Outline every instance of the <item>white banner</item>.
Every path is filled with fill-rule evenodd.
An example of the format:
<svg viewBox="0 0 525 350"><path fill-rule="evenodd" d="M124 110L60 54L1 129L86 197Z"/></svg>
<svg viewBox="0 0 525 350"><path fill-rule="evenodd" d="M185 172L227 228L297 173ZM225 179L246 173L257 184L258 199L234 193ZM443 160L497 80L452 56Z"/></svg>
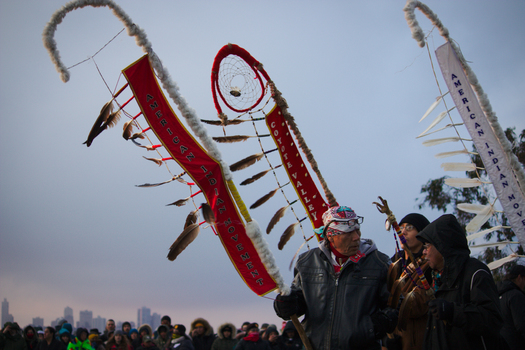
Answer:
<svg viewBox="0 0 525 350"><path fill-rule="evenodd" d="M471 86L459 60L449 42L436 49L436 56L446 83L456 106L483 162L486 170L494 187L499 200L515 234L520 242L524 245L525 239L525 197L520 189L507 157L490 124L482 110L476 95Z"/></svg>

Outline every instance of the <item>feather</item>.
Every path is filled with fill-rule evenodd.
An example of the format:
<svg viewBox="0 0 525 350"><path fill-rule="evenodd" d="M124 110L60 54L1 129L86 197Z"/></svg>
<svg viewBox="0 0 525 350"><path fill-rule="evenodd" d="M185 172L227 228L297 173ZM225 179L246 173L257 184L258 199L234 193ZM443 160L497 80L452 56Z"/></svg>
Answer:
<svg viewBox="0 0 525 350"><path fill-rule="evenodd" d="M505 226L499 225L488 229L467 235L467 241L471 241L479 237L483 237L487 234L494 231L500 230L504 228L512 228L509 226Z"/></svg>
<svg viewBox="0 0 525 350"><path fill-rule="evenodd" d="M130 136L130 139L133 140L138 139L136 138L144 139L145 137L143 133L144 132L137 132Z"/></svg>
<svg viewBox="0 0 525 350"><path fill-rule="evenodd" d="M155 158L151 158L145 157L143 155L143 158L154 162L158 165L161 166L163 163L162 159Z"/></svg>
<svg viewBox="0 0 525 350"><path fill-rule="evenodd" d="M482 182L481 180L477 179L473 179L467 178L469 179L457 178L447 178L444 183L452 187L463 188L472 187L476 187L481 185L484 183L488 183L486 182Z"/></svg>
<svg viewBox="0 0 525 350"><path fill-rule="evenodd" d="M121 117L121 111L120 109L110 114L105 124L108 127L106 128L111 128L117 124Z"/></svg>
<svg viewBox="0 0 525 350"><path fill-rule="evenodd" d="M176 180L176 176L175 175L172 179L159 183L152 184L148 183L147 183L140 185L136 185L134 186L139 187L148 188L155 187L172 182L172 181Z"/></svg>
<svg viewBox="0 0 525 350"><path fill-rule="evenodd" d="M109 117L113 110L113 105L112 100L104 105L101 110L98 117L95 122L91 129L87 139L84 143L89 147L93 141L102 131L106 129L108 125L106 123Z"/></svg>
<svg viewBox="0 0 525 350"><path fill-rule="evenodd" d="M507 263L515 260L522 256L517 255L517 253L512 253L506 257L492 262L487 265L487 267L491 270L497 269L498 268Z"/></svg>
<svg viewBox="0 0 525 350"><path fill-rule="evenodd" d="M157 148L161 147L163 145L157 144L159 145L143 145L137 142L133 139L130 140L135 144L135 145L139 147L144 148L148 151L152 151L156 149Z"/></svg>
<svg viewBox="0 0 525 350"><path fill-rule="evenodd" d="M479 248L496 247L500 248L509 245L519 245L520 243L521 242L509 241L502 241L500 242L494 242L476 245L470 246L470 248Z"/></svg>
<svg viewBox="0 0 525 350"><path fill-rule="evenodd" d="M427 136L431 134L436 133L443 130L453 127L456 128L454 127L465 125L462 123L459 123L455 124L448 124L445 126L441 128L435 130L431 132L429 132L425 134L420 134L420 135L416 137L416 139L419 138Z"/></svg>
<svg viewBox="0 0 525 350"><path fill-rule="evenodd" d="M446 137L448 138L431 139L433 140L424 141L422 144L427 147L433 146L444 143L449 142L457 142L461 140L464 141L473 141L469 139L465 139L458 137Z"/></svg>
<svg viewBox="0 0 525 350"><path fill-rule="evenodd" d="M275 194L279 189L280 188L276 188L265 195L259 199L254 203L250 206L250 209L254 209L260 206L266 202L275 195Z"/></svg>
<svg viewBox="0 0 525 350"><path fill-rule="evenodd" d="M442 167L444 171L475 171L477 166L473 163L455 163L451 162L449 163L442 163L441 166Z"/></svg>
<svg viewBox="0 0 525 350"><path fill-rule="evenodd" d="M290 206L297 202L297 200L294 200L294 201L283 207L278 210L274 215L267 226L266 233L269 234L270 232L277 223L285 214Z"/></svg>
<svg viewBox="0 0 525 350"><path fill-rule="evenodd" d="M458 209L464 212L476 214L478 214L486 210L487 206L485 205L478 204L464 203L460 203L456 205Z"/></svg>
<svg viewBox="0 0 525 350"><path fill-rule="evenodd" d="M216 219L213 211L211 207L208 203L202 203L201 206L204 220L210 225L212 225L215 223Z"/></svg>
<svg viewBox="0 0 525 350"><path fill-rule="evenodd" d="M240 185L245 185L250 184L261 178L267 174L270 170L279 168L283 164L280 164L274 167L263 171L247 179L240 183Z"/></svg>
<svg viewBox="0 0 525 350"><path fill-rule="evenodd" d="M240 124L244 122L251 121L249 120L243 120L239 119L227 120L225 124L222 120L205 120L201 119L201 122L212 125L220 126L223 125L223 126L228 125L236 125Z"/></svg>
<svg viewBox="0 0 525 350"><path fill-rule="evenodd" d="M180 199L172 203L165 205L168 206L174 205L179 207L184 206L191 197L187 197L183 199Z"/></svg>
<svg viewBox="0 0 525 350"><path fill-rule="evenodd" d="M198 223L193 223L186 227L182 233L178 237L169 249L169 253L168 253L167 257L170 261L174 261L179 254L191 243L193 242L199 233L200 227Z"/></svg>
<svg viewBox="0 0 525 350"><path fill-rule="evenodd" d="M193 224L197 223L198 215L198 209L195 209L195 210L189 213L186 219L184 229Z"/></svg>
<svg viewBox="0 0 525 350"><path fill-rule="evenodd" d="M446 94L442 96L438 96L436 99L428 109L420 120L419 122L423 121L434 109L438 106L442 99Z"/></svg>
<svg viewBox="0 0 525 350"><path fill-rule="evenodd" d="M231 136L217 137L213 137L213 140L220 143L233 143L238 142L245 141L250 138L259 137L265 137L270 136L270 134L266 134L264 135L251 136L247 135L237 135Z"/></svg>
<svg viewBox="0 0 525 350"><path fill-rule="evenodd" d="M264 152L262 152L250 156L245 158L240 161L230 165L230 169L232 172L244 169L252 165L258 161L264 156Z"/></svg>
<svg viewBox="0 0 525 350"><path fill-rule="evenodd" d="M467 233L473 233L479 231L482 225L486 223L490 218L495 213L492 205L488 205L470 221L467 225L465 229Z"/></svg>
<svg viewBox="0 0 525 350"><path fill-rule="evenodd" d="M131 139L130 138L132 134L133 126L132 121L133 123L133 119L129 119L131 120L126 121L123 127L123 133L122 135L125 140Z"/></svg>
<svg viewBox="0 0 525 350"><path fill-rule="evenodd" d="M438 124L447 116L449 112L453 110L455 107L452 108L446 111L441 112L434 120L417 138L420 137L427 132L433 128Z"/></svg>
<svg viewBox="0 0 525 350"><path fill-rule="evenodd" d="M469 151L465 149L463 150L439 153L435 155L435 158L444 158L457 155L463 154L467 154L478 155L478 153L474 152L469 152Z"/></svg>
<svg viewBox="0 0 525 350"><path fill-rule="evenodd" d="M300 223L300 221L287 226L289 227L283 233L278 244L278 249L281 250L283 249L284 245L288 242L295 232L296 228Z"/></svg>

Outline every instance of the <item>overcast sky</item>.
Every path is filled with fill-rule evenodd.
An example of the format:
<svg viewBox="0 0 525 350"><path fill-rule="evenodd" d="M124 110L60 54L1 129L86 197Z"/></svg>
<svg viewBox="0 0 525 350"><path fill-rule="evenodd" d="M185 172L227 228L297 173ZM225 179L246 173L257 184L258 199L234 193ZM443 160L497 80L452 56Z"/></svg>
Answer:
<svg viewBox="0 0 525 350"><path fill-rule="evenodd" d="M125 83L119 72L144 54L124 31L93 59L71 69L71 81L63 84L43 46L41 36L44 26L65 1L0 1L0 300L7 298L16 321L23 327L39 315L47 325L62 315L66 305L73 308L76 321L81 310L119 321L136 321L137 309L143 306L188 326L195 317L206 317L215 328L226 320L240 326L243 321L279 323L269 299L256 296L241 280L212 229L202 230L196 240L172 263L165 258L169 247L182 230L185 217L194 208L164 206L188 195L188 189L179 182L147 190L134 185L165 181L171 177L165 167L158 167L141 157L152 155L121 138L121 124L101 134L88 149L83 143L103 104L111 98L104 81L113 89ZM219 48L230 42L242 46L262 63L284 97L332 192L341 204L351 206L365 218L361 234L374 240L381 251L394 254L393 234L384 231L384 218L371 203L380 195L387 199L398 218L416 210L422 184L445 174L433 154L459 149L459 145L423 146L417 137L433 118L417 123L439 92L426 48L418 48L404 19L404 1L129 1L119 1L124 11L147 33L153 48L191 106L203 120L216 118L209 82L213 59ZM524 1L426 1L427 5L440 17L473 69L490 100L503 128L524 129L523 100L525 93ZM68 14L55 35L63 61L69 67L94 55L124 27L107 8L86 8ZM281 233L293 220L290 214L266 237L287 283L293 278L287 267L303 240L298 232L281 252L276 248ZM257 151L257 142L251 139L240 145L220 145L225 160L230 163ZM250 213L264 230L273 213L286 203L280 195ZM269 179L240 191L247 205L275 187ZM416 14L429 39L431 53L444 41L422 13ZM234 173L236 184L265 167ZM423 210L431 221L441 214ZM169 165L174 174L181 171L173 162ZM211 134L218 135L223 131L208 127ZM446 161L468 161L460 157Z"/></svg>

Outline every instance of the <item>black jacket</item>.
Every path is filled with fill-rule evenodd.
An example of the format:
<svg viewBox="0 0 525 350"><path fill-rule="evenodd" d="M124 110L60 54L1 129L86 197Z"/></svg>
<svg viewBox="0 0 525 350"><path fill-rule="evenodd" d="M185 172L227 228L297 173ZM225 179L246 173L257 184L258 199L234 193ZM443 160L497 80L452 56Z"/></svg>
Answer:
<svg viewBox="0 0 525 350"><path fill-rule="evenodd" d="M444 256L444 268L442 272L442 284L434 297L454 303L454 313L452 321L443 322L429 314L423 349L437 350L444 349L498 349L499 331L502 325L502 318L500 310L497 289L490 271L486 265L475 258L471 258L465 232L453 215L443 215L428 226L417 235L418 239L431 244Z"/></svg>
<svg viewBox="0 0 525 350"><path fill-rule="evenodd" d="M501 330L501 334L509 346L510 349L520 349L520 347L525 348L525 294L516 284L508 280L502 283L499 288L500 302L501 310L504 322Z"/></svg>

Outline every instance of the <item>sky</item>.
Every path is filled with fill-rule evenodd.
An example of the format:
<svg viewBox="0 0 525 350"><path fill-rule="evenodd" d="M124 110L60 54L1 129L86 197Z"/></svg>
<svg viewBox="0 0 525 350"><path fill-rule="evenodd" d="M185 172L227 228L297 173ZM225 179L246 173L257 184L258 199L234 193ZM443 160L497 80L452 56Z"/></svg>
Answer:
<svg viewBox="0 0 525 350"><path fill-rule="evenodd" d="M11 314L22 327L32 322L32 317L42 317L46 326L62 315L66 306L73 308L76 322L80 310L92 310L94 316L136 322L138 308L145 306L188 327L197 316L207 319L215 329L224 321L240 326L244 321L281 324L272 307L273 292L262 298L253 293L238 276L219 240L208 227L173 263L166 258L168 248L182 230L185 217L193 208L190 204L179 208L165 205L188 195L188 189L179 182L145 190L134 185L164 181L172 177L167 170L141 158L152 155L121 138L121 124L102 133L88 149L83 143L102 106L111 98L106 83L113 89L124 84L120 71L142 56L142 51L124 31L106 46L124 27L106 8L86 8L69 13L58 27L55 37L63 61L68 67L89 59L71 69L70 82L62 83L41 41L43 27L65 1L0 1L0 268L0 300L8 299ZM439 93L434 74L441 74L434 61L435 73L426 48L420 48L412 37L402 11L405 1L144 1L117 1L134 22L146 31L154 50L188 102L201 119L216 119L210 86L210 71L215 54L225 43L239 44L259 60L280 90L329 187L340 204L350 206L366 219L361 230L363 237L373 239L380 250L391 256L396 248L392 234L384 229L385 218L371 203L382 195L398 218L419 210L420 188L430 179L445 175L435 153L458 149L458 145L423 146L417 137L433 118L417 123ZM479 79L503 128L524 129L523 98L525 91L524 1L430 1L425 2L441 19ZM287 284L294 278L288 266L303 241L301 232L295 234L282 251L276 248L281 233L294 219L288 214L266 238ZM239 145L219 145L224 159L230 164L258 150L256 140L249 140ZM277 209L286 203L281 195L249 213L264 228ZM248 205L275 187L271 177L241 190L241 196ZM431 53L444 41L419 10L416 15L427 37ZM265 166L233 174L237 184ZM441 214L425 208L421 212L433 221ZM209 126L210 134L219 135L223 131ZM179 174L180 168L170 162L170 171ZM443 108L443 104L434 111L434 118ZM446 161L469 161L460 157ZM307 223L304 234L312 234Z"/></svg>

